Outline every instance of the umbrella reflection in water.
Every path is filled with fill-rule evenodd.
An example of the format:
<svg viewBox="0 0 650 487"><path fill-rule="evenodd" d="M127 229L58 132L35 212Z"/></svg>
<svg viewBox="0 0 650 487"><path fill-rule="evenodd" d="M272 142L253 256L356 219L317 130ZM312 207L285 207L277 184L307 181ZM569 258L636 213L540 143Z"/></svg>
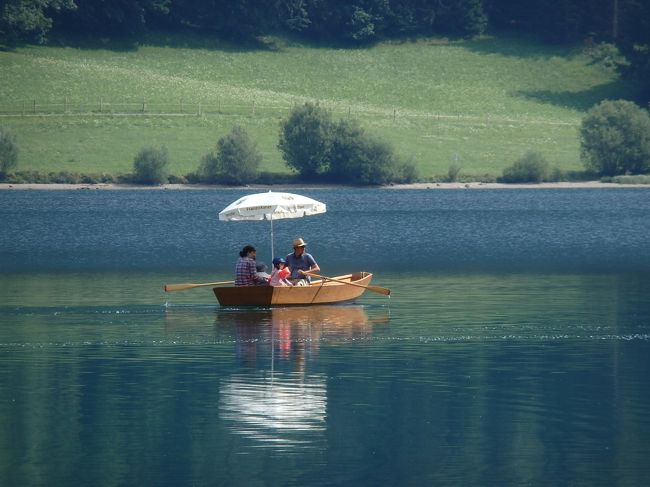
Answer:
<svg viewBox="0 0 650 487"><path fill-rule="evenodd" d="M305 372L309 367L309 362L317 356L320 343L325 337L342 339L369 334L372 326L364 308L360 306L319 306L315 307L276 308L259 312L256 319L251 312L245 312L238 317L246 322L239 322L237 327L243 327L243 343L250 353L260 353L259 343L251 334L265 333L265 339L271 343L271 370L257 370L249 374L236 374L221 383L220 394L220 409L222 418L228 422L234 433L257 441L260 446L267 446L287 451L295 448L318 447L325 441L327 406L327 381L325 375ZM240 349L240 357L247 357L246 363L250 364L250 354ZM270 338L267 318L270 313L271 325ZM237 319L237 312L232 312L230 318ZM260 317L264 325L259 329ZM287 371L286 364L294 365Z"/></svg>
<svg viewBox="0 0 650 487"><path fill-rule="evenodd" d="M246 437L258 440L271 446L287 447L304 446L314 444L319 435L325 431L326 425L327 400L326 377L319 375L310 375L298 376L294 374L276 373L271 376L259 375L234 375L223 383L220 392L220 407L222 420L231 421L234 432Z"/></svg>

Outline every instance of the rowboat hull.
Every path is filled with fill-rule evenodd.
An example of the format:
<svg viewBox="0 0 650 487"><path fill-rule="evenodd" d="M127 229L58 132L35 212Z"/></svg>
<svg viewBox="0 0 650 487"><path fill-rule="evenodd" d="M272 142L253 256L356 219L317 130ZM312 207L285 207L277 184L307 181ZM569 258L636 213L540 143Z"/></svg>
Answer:
<svg viewBox="0 0 650 487"><path fill-rule="evenodd" d="M279 287L275 286L241 286L217 287L213 288L214 293L221 306L276 306L322 304L339 303L353 301L362 295L372 279L372 274L367 272L359 272L330 278L346 282L338 282L331 280L324 280L314 281L308 286Z"/></svg>

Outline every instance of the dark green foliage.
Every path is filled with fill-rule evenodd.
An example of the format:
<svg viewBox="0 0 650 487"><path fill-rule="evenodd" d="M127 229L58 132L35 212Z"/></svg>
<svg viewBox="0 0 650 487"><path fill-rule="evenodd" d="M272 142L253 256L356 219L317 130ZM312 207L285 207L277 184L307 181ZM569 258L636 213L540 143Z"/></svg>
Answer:
<svg viewBox="0 0 650 487"><path fill-rule="evenodd" d="M276 7L280 24L286 26L290 32L300 32L304 30L309 26L310 22L304 0L278 0L276 3Z"/></svg>
<svg viewBox="0 0 650 487"><path fill-rule="evenodd" d="M328 165L328 173L333 180L346 183L357 183L365 177L359 172L357 172L357 166L363 166L367 165L367 148L368 142L364 131L360 126L358 122L354 120L342 120L334 125L330 136L329 147L329 151L327 155Z"/></svg>
<svg viewBox="0 0 650 487"><path fill-rule="evenodd" d="M627 63L623 65L621 70L624 77L637 81L639 85L639 99L645 101L645 103L650 103L650 43L646 44L635 44L629 45L623 45L622 50L626 58Z"/></svg>
<svg viewBox="0 0 650 487"><path fill-rule="evenodd" d="M592 59L592 63L599 65L606 69L614 71L623 71L627 69L629 65L629 61L622 55L616 45L610 43L602 42L589 47L584 52Z"/></svg>
<svg viewBox="0 0 650 487"><path fill-rule="evenodd" d="M441 2L436 25L438 32L453 36L462 37L471 37L483 34L487 27L488 19L483 6L484 0L454 0L450 1Z"/></svg>
<svg viewBox="0 0 650 487"><path fill-rule="evenodd" d="M647 111L628 101L619 100L615 101L605 101L592 108L583 119L580 129L581 157L587 169L593 171L602 176L612 176L624 174L642 174L650 171L650 117Z"/></svg>
<svg viewBox="0 0 650 487"><path fill-rule="evenodd" d="M5 181L9 183L23 184L24 183L49 184L89 184L112 183L117 182L116 177L110 174L83 174L67 171L55 171L46 173L42 173L37 171L17 171L8 176Z"/></svg>
<svg viewBox="0 0 650 487"><path fill-rule="evenodd" d="M168 182L171 184L188 184L189 182L188 178L184 176L172 175L170 174L168 178Z"/></svg>
<svg viewBox="0 0 650 487"><path fill-rule="evenodd" d="M630 62L630 66L624 72L627 76L640 82L644 103L648 103L650 99L650 2L625 0L626 7L622 13L622 18L619 28L620 36L617 43Z"/></svg>
<svg viewBox="0 0 650 487"><path fill-rule="evenodd" d="M51 14L58 11L69 11L75 8L74 0L0 0L0 41L12 43L18 41L31 41L39 43L43 42L53 23Z"/></svg>
<svg viewBox="0 0 650 487"><path fill-rule="evenodd" d="M302 5L301 28L303 35L312 39L359 44L396 36L424 34L440 34L464 37L469 37L483 33L487 25L487 19L482 0L448 0L444 2L421 0L408 0L397 2L388 2L384 0L306 0L299 3ZM295 0L286 0L286 3L296 4Z"/></svg>
<svg viewBox="0 0 650 487"><path fill-rule="evenodd" d="M283 158L289 167L295 170L308 180L328 171L328 156L330 148L332 121L330 112L316 104L306 103L293 109L288 119L281 123L278 149L282 152Z"/></svg>
<svg viewBox="0 0 650 487"><path fill-rule="evenodd" d="M461 169L460 165L455 164L451 164L448 170L447 178L447 182L454 182L458 181L460 175Z"/></svg>
<svg viewBox="0 0 650 487"><path fill-rule="evenodd" d="M413 162L406 162L400 164L397 168L395 176L395 182L404 184L417 182L420 177L417 168Z"/></svg>
<svg viewBox="0 0 650 487"><path fill-rule="evenodd" d="M55 17L55 32L88 36L97 40L101 38L109 38L115 40L125 40L131 42L143 37L146 32L148 26L155 26L156 22L169 15L170 0L76 0L77 8L73 11L65 12Z"/></svg>
<svg viewBox="0 0 650 487"><path fill-rule="evenodd" d="M529 151L520 159L516 161L511 166L504 168L502 177L499 182L510 183L538 183L549 180L549 164L541 154L533 151Z"/></svg>
<svg viewBox="0 0 650 487"><path fill-rule="evenodd" d="M548 177L547 181L552 182L556 182L565 181L568 179L568 175L560 168L556 166L551 169Z"/></svg>
<svg viewBox="0 0 650 487"><path fill-rule="evenodd" d="M348 22L349 30L349 35L351 39L357 42L362 42L375 39L377 36L375 21L372 15L361 8L357 6L354 6Z"/></svg>
<svg viewBox="0 0 650 487"><path fill-rule="evenodd" d="M4 182L13 183L45 183L49 182L46 175L41 174L37 171L16 171L6 178Z"/></svg>
<svg viewBox="0 0 650 487"><path fill-rule="evenodd" d="M163 184L168 182L168 172L169 156L166 147L163 146L159 148L155 147L145 147L137 154L134 160L134 171L133 182L141 184L152 185L156 185Z"/></svg>
<svg viewBox="0 0 650 487"><path fill-rule="evenodd" d="M18 146L15 137L11 131L3 127L0 127L0 179L4 179L9 171L13 170L18 165Z"/></svg>
<svg viewBox="0 0 650 487"><path fill-rule="evenodd" d="M487 23L483 0L448 0L444 2L424 0L408 0L397 2L382 0L276 0L270 3L251 0L5 0L0 2L0 37L35 40L43 39L52 26L58 34L74 34L102 41L106 39L136 41L144 38L148 31L153 29L194 31L242 42L246 42L269 32L282 32L297 33L310 40L357 44L371 42L396 35L441 34L465 37L483 33Z"/></svg>
<svg viewBox="0 0 650 487"><path fill-rule="evenodd" d="M287 174L262 171L264 172L260 172L255 182L259 184L273 185L274 184L295 184L300 183L299 177L295 174Z"/></svg>
<svg viewBox="0 0 650 487"><path fill-rule="evenodd" d="M60 34L73 33L97 40L142 40L150 30L192 31L243 42L247 42L267 33L296 33L308 40L359 44L395 37L426 35L448 35L456 37L470 37L482 34L488 27L513 29L535 34L554 42L575 42L590 38L598 41L611 41L629 53L637 46L650 46L650 2L635 0L549 0L444 0L276 0L269 2L245 0L0 0L0 41L24 40L41 42L51 27Z"/></svg>
<svg viewBox="0 0 650 487"><path fill-rule="evenodd" d="M528 33L535 34L545 39L555 42L573 42L597 33L600 38L602 33L611 31L610 12L611 0L554 0L550 2L546 0L531 0L524 2L517 0L494 0L486 4L487 8L487 14L491 20L493 26L518 30Z"/></svg>
<svg viewBox="0 0 650 487"><path fill-rule="evenodd" d="M262 159L254 143L242 127L235 126L230 133L218 140L216 152L204 156L200 170L204 180L213 183L218 182L226 184L241 184L253 182L258 174L258 169Z"/></svg>
<svg viewBox="0 0 650 487"><path fill-rule="evenodd" d="M620 175L622 176L605 177L600 180L603 182L609 182L619 184L637 184L650 185L650 175L636 175L632 176L628 175Z"/></svg>
<svg viewBox="0 0 650 487"><path fill-rule="evenodd" d="M329 175L333 180L344 183L366 185L382 184L402 179L404 174L391 146L386 142L373 137L365 132L356 121L342 120L333 128L329 156Z"/></svg>
<svg viewBox="0 0 650 487"><path fill-rule="evenodd" d="M180 26L222 38L237 41L246 42L264 33L265 29L273 27L276 19L274 15L276 11L272 2L257 2L253 0L174 0L171 4L169 14L166 19L172 28Z"/></svg>
<svg viewBox="0 0 650 487"><path fill-rule="evenodd" d="M279 147L288 165L297 170L305 179L312 180L317 178L347 184L371 185L392 182L410 182L417 179L417 172L414 165L401 163L395 155L392 147L386 142L367 134L356 120L343 120L333 123L329 112L315 105L306 104L301 107L297 107L282 125Z"/></svg>

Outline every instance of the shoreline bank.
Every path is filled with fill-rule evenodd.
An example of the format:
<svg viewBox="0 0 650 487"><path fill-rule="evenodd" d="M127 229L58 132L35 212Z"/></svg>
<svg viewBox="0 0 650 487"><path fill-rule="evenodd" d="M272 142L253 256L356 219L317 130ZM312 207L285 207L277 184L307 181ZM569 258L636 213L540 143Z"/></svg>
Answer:
<svg viewBox="0 0 650 487"><path fill-rule="evenodd" d="M0 183L0 190L130 190L149 190L160 191L169 190L173 191L182 190L248 190L252 189L269 190L325 189L334 188L346 188L346 186L307 184L268 185L224 186L218 185L184 184L168 184L156 186L151 186L124 184L110 184L106 183L94 184L63 184L49 183L45 184L31 183L20 184L8 183ZM573 189L596 188L650 188L648 184L631 184L605 183L598 181L589 181L585 182L566 182L522 184L484 183L480 182L458 183L426 183L398 184L382 186L368 187L369 188L393 190L406 189L442 190L457 189Z"/></svg>

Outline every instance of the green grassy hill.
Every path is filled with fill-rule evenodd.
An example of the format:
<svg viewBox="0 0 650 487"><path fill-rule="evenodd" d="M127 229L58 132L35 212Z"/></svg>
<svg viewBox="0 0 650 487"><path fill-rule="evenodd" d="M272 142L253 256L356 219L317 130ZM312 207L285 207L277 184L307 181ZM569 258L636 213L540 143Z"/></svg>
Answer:
<svg viewBox="0 0 650 487"><path fill-rule="evenodd" d="M196 170L200 160L235 123L244 126L264 156L262 170L289 173L276 148L280 122L294 105L313 100L330 109L336 118L349 117L359 119L368 131L392 143L400 157L414 162L423 177L443 176L454 161L467 176L501 175L502 169L531 149L541 152L552 165L567 170L581 170L577 130L584 112L604 98L620 98L626 88L613 73L591 63L590 58L578 50L554 48L515 38L488 38L454 42L427 38L414 42L386 42L367 49L314 48L271 38L258 49L239 49L228 46L195 47L194 39L171 39L176 46L186 41L188 47L165 47L164 40L132 50L87 49L64 47L27 47L0 52L0 125L13 129L20 147L19 170L129 173L134 155L145 145L167 145L173 162L170 172L179 175Z"/></svg>

